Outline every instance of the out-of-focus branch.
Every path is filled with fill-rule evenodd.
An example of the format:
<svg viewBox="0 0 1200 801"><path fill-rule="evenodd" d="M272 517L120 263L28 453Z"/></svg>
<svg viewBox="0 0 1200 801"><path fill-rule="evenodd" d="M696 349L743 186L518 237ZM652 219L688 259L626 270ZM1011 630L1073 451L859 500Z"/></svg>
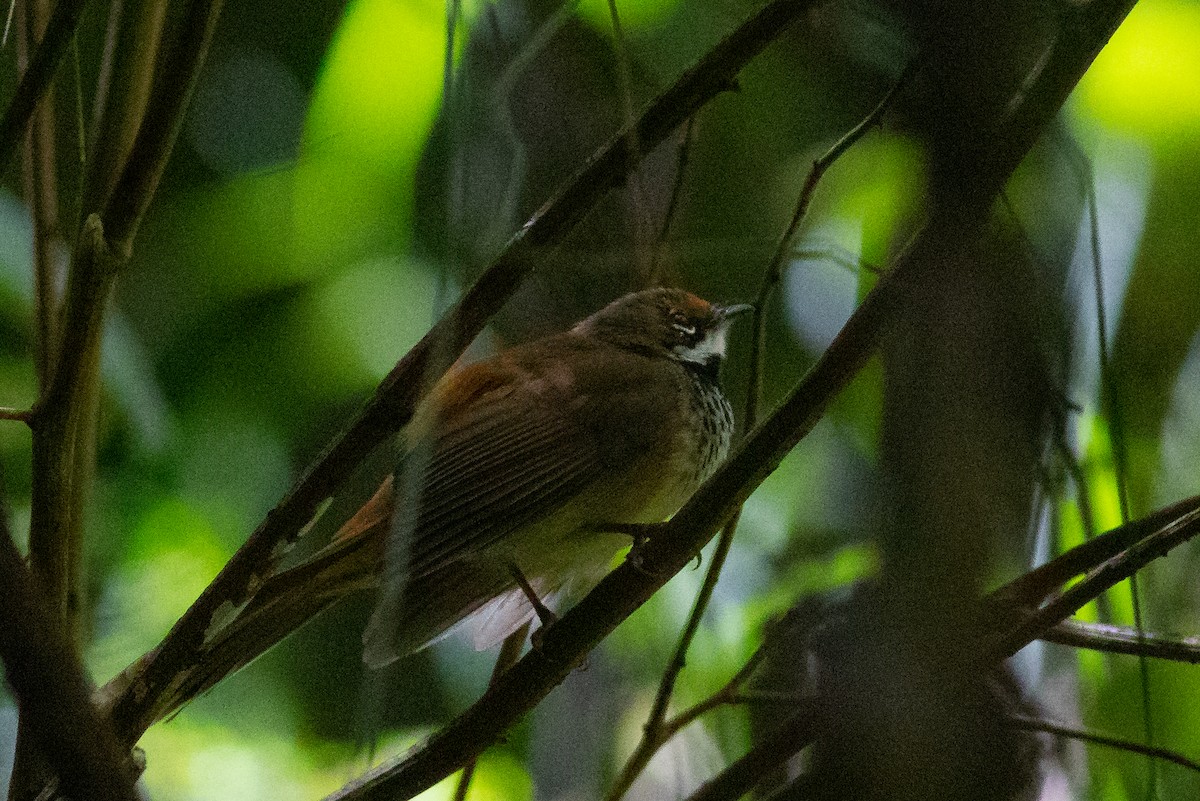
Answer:
<svg viewBox="0 0 1200 801"><path fill-rule="evenodd" d="M0 165L7 165L23 137L38 102L46 92L76 30L85 4L84 0L59 0L47 24L45 33L19 83L12 99L0 120Z"/></svg>
<svg viewBox="0 0 1200 801"><path fill-rule="evenodd" d="M461 299L391 371L354 421L327 448L270 513L155 650L144 656L124 692L115 700L114 719L121 736L132 742L153 722L152 711L176 675L190 667L218 610L244 602L256 587L272 570L284 544L293 541L321 504L372 449L407 423L427 381L441 374L534 269L539 252L560 240L608 190L623 183L641 158L705 103L733 85L735 74L806 10L816 5L816 0L774 0L714 47L641 113L636 122L637 138L643 149L640 154L629 154L627 132L618 132L584 167L565 188L538 211Z"/></svg>
<svg viewBox="0 0 1200 801"><path fill-rule="evenodd" d="M1100 745L1168 761L1194 771L1200 772L1200 763L1170 749L1142 744L1122 738L1114 737L1041 719L1018 716L1010 716L1006 722L1012 727L1030 731L1043 732L1059 737L1072 739L1091 744Z"/></svg>
<svg viewBox="0 0 1200 801"><path fill-rule="evenodd" d="M80 207L85 215L102 210L121 174L141 125L153 86L156 60L158 56L167 6L166 0L111 0L101 68L98 78L87 170Z"/></svg>
<svg viewBox="0 0 1200 801"><path fill-rule="evenodd" d="M993 592L991 596L1001 606L1035 608L1069 580L1116 556L1176 520L1200 509L1200 495L1177 502L1098 536L1011 581Z"/></svg>
<svg viewBox="0 0 1200 801"><path fill-rule="evenodd" d="M1010 656L1077 611L1104 591L1131 577L1152 561L1163 556L1174 548L1200 534L1200 508L1196 508L1171 521L1098 567L1085 578L1011 628L982 651L985 664Z"/></svg>
<svg viewBox="0 0 1200 801"><path fill-rule="evenodd" d="M223 0L192 0L179 24L180 37L157 74L152 94L123 170L112 192L102 216L106 237L113 252L123 259L128 257L136 231L155 191L175 142L220 14Z"/></svg>
<svg viewBox="0 0 1200 801"><path fill-rule="evenodd" d="M17 699L21 721L61 783L61 788L70 798L109 801L135 801L138 797L134 786L135 778L128 752L123 750L107 718L97 711L91 700L91 683L79 658L56 615L48 605L11 538L7 525L7 513L0 503L0 658L4 663L7 681Z"/></svg>
<svg viewBox="0 0 1200 801"><path fill-rule="evenodd" d="M1200 638L1194 637L1175 639L1151 632L1140 632L1131 628L1106 624L1098 624L1069 619L1044 632L1040 639L1058 644L1117 654L1136 655L1191 664L1200 664Z"/></svg>
<svg viewBox="0 0 1200 801"><path fill-rule="evenodd" d="M99 362L105 310L117 268L127 260L137 228L156 188L179 129L219 13L221 0L192 0L184 14L175 48L163 62L149 107L113 195L102 216L91 213L83 223L70 264L59 340L50 378L28 420L33 433L30 562L69 634L73 632L81 606L81 575L84 510L92 482L95 458L95 432L100 392ZM27 788L50 780L38 767L25 739L17 747L14 787Z"/></svg>
<svg viewBox="0 0 1200 801"><path fill-rule="evenodd" d="M25 198L32 221L34 318L34 361L40 389L44 392L50 379L57 340L56 314L59 306L58 284L55 261L59 211L55 151L55 106L53 89L48 85L41 103L33 111L31 124L23 146L22 171ZM29 54L43 39L50 11L47 0L19 4L16 15L17 61L22 74L28 70Z"/></svg>

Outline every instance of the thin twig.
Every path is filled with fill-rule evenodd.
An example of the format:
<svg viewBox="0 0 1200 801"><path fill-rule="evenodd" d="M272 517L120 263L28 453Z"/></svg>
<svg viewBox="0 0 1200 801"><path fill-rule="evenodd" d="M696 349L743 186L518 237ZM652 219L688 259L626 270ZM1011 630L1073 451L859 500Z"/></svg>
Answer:
<svg viewBox="0 0 1200 801"><path fill-rule="evenodd" d="M489 686L493 685L501 675L515 664L519 657L529 634L531 622L526 622L504 640L494 666L489 682ZM453 796L454 801L465 801L476 768L477 760L473 758L464 766Z"/></svg>
<svg viewBox="0 0 1200 801"><path fill-rule="evenodd" d="M1084 573L1113 558L1177 520L1200 510L1200 496L1195 496L1177 502L1097 536L1056 557L1049 562L1022 575L992 592L991 597L999 606L1015 608L1036 608L1071 579Z"/></svg>
<svg viewBox="0 0 1200 801"><path fill-rule="evenodd" d="M64 56L78 26L85 0L59 0L48 22L45 33L33 56L29 67L23 74L12 99L0 121L0 169L7 166L22 139L38 102L47 91L59 63Z"/></svg>
<svg viewBox="0 0 1200 801"><path fill-rule="evenodd" d="M762 344L766 335L766 313L771 296L782 278L783 266L791 251L791 243L807 213L817 186L828 169L847 151L873 128L882 124L883 117L898 95L920 66L920 58L913 58L894 84L869 114L843 136L819 158L814 161L803 185L788 225L781 237L766 271L754 304L752 327L755 339L749 372L756 379L750 397L754 399L748 406L747 417L752 420L757 410L758 399L762 398Z"/></svg>
<svg viewBox="0 0 1200 801"><path fill-rule="evenodd" d="M746 662L726 683L723 687L708 697L681 712L661 725L662 741L664 743L704 714L722 706L742 703L746 695L740 692L741 688L749 679L766 656L766 644L760 646Z"/></svg>
<svg viewBox="0 0 1200 801"><path fill-rule="evenodd" d="M638 744L630 755L606 797L610 801L619 801L626 793L657 751L675 732L665 720L676 682L686 663L686 655L699 628L702 618L714 591L730 549L740 513L736 514L722 529L709 566L688 618L678 640L674 653L662 676L657 693Z"/></svg>
<svg viewBox="0 0 1200 801"><path fill-rule="evenodd" d="M687 120L677 154L675 174L667 208L664 215L659 233L655 255L650 276L650 284L660 283L667 250L668 237L676 215L686 175L695 134L697 115L693 115Z"/></svg>
<svg viewBox="0 0 1200 801"><path fill-rule="evenodd" d="M633 89L632 72L627 42L621 22L616 0L607 0L616 56L619 87L621 119L626 133L626 145L632 159L637 159L642 150L634 120ZM646 196L640 171L635 169L630 175L626 185L628 196L627 216L630 222L634 264L647 285L651 285L654 271L653 254L646 227Z"/></svg>
<svg viewBox="0 0 1200 801"><path fill-rule="evenodd" d="M1011 715L1006 718L1007 725L1023 730L1048 733L1058 737L1068 738L1092 744L1100 745L1170 762L1200 773L1200 763L1170 749L1135 742L1122 738L1106 735L1045 720L1016 715Z"/></svg>
<svg viewBox="0 0 1200 801"><path fill-rule="evenodd" d="M9 407L0 407L0 419L20 421L28 424L31 415L31 411L27 409L20 409Z"/></svg>
<svg viewBox="0 0 1200 801"><path fill-rule="evenodd" d="M1151 562L1188 540L1200 535L1200 509L1194 509L1173 520L1102 564L1085 578L1011 628L983 651L982 664L989 664L1011 655L1059 623L1065 620L1102 592L1131 576Z"/></svg>
<svg viewBox="0 0 1200 801"><path fill-rule="evenodd" d="M58 230L59 207L58 203L55 131L56 118L53 87L47 87L44 98L33 114L30 129L23 146L22 173L25 200L30 212L32 231L34 346L35 369L40 391L45 393L52 372L57 336L58 285L54 244ZM27 68L28 54L41 40L46 23L47 8L45 3L32 2L22 4L17 17L17 66L23 71Z"/></svg>
<svg viewBox="0 0 1200 801"><path fill-rule="evenodd" d="M1089 623L1068 618L1042 634L1041 639L1058 644L1110 653L1145 656L1151 658L1194 664L1200 664L1200 636L1178 639L1150 632L1142 632L1126 627L1107 624Z"/></svg>
<svg viewBox="0 0 1200 801"><path fill-rule="evenodd" d="M1129 522L1131 515L1128 479L1128 454L1119 389L1112 370L1108 333L1098 211L1093 172L1089 161L1084 179L1093 273L1093 283L1096 312L1100 383L1108 418L1109 439L1114 461L1114 473L1121 523ZM1145 655L1138 655L1140 696L1145 746L1152 750L1155 738L1149 666ZM1144 618L1138 579L1135 573L1128 578L1134 625L1137 631L1144 631ZM1157 774L1154 758L1150 755L1147 760L1147 798L1154 798L1157 794Z"/></svg>

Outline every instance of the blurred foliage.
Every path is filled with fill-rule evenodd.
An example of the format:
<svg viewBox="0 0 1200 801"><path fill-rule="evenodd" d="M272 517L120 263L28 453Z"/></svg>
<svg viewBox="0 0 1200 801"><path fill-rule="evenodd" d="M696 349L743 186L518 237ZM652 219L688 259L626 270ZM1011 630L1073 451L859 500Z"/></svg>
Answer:
<svg viewBox="0 0 1200 801"><path fill-rule="evenodd" d="M255 0L228 7L179 147L121 282L105 343L100 462L89 527L90 665L101 682L153 646L383 375L508 238L621 122L620 70L606 1L462 3L449 53L446 8L435 0L358 0L278 5ZM1126 428L1134 515L1197 490L1200 398L1200 225L1200 1L1142 0L1086 77L1054 130L1012 182L1007 213L1048 275L1059 275L1069 314L1062 396L1080 408L1065 437L1087 479L1087 506L1099 531L1119 523L1112 439L1100 389L1088 193L1093 188L1116 391ZM543 265L476 346L476 352L562 327L645 280L648 263L665 279L717 300L751 299L813 158L872 108L909 56L883 10L848 2L815 13L745 70L737 91L718 98L698 115L678 210L665 243L657 240L671 193L681 137L653 153L630 189L609 197ZM395 753L475 698L486 683L492 660L451 639L375 677L364 677L356 651L369 604L362 598L337 608L146 736L146 787L155 799L313 798L337 788L363 766L364 721L380 718L380 753ZM677 709L715 692L758 646L763 624L805 596L843 588L875 571L882 372L873 364L749 502L725 573L678 684ZM925 164L901 110L829 171L768 316L766 409L795 383L920 219ZM686 570L622 626L520 729L481 761L470 799L597 798L634 743L703 572ZM740 0L619 2L636 108L755 7ZM1143 726L1137 661L1044 646L1027 690L1053 715L1138 739ZM30 223L13 170L0 197L0 404L26 408L36 399L31 340ZM706 717L658 757L634 793L650 799L695 786L747 745L745 710L723 709ZM1200 756L1200 703L1200 671L1153 663L1149 690L1157 742ZM1148 627L1188 633L1200 630L1195 578L1200 552L1190 546L1146 572L1142 586ZM1144 762L1108 749L1066 744L1063 762L1076 798L1141 798ZM1079 492L1060 476L1056 511L1032 538L1009 531L998 573L1085 538ZM0 422L0 460L18 531L28 523L29 433L18 422ZM733 398L745 398L748 333L737 329L725 380ZM1085 611L1089 618L1129 624L1129 592L1121 588ZM1196 797L1197 776L1162 766L1160 798ZM364 496L387 468L382 459L351 480L347 496ZM0 703L0 772L3 776L16 718ZM85 84L100 36L94 29L79 40ZM59 99L75 97L72 70L62 70ZM452 781L421 798L451 798Z"/></svg>

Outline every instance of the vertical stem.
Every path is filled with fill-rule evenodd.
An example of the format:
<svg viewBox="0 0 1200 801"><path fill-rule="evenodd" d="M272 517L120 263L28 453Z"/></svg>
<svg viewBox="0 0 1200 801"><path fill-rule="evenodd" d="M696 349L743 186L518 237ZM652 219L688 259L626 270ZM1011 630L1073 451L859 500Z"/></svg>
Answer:
<svg viewBox="0 0 1200 801"><path fill-rule="evenodd" d="M158 56L166 10L166 0L112 0L105 42L103 60L95 98L93 131L89 148L89 167L81 202L81 212L83 216L103 209L123 169L143 119L153 83L155 62Z"/></svg>
<svg viewBox="0 0 1200 801"><path fill-rule="evenodd" d="M24 143L23 178L26 201L30 209L33 228L35 366L40 388L45 391L53 370L53 355L56 342L55 314L58 307L57 286L53 244L57 229L58 211L55 163L55 106L53 88L48 88L42 101L34 110L30 129ZM49 18L49 3L45 0L34 0L29 3L18 4L17 35L18 65L22 74L29 68L29 55L40 43Z"/></svg>

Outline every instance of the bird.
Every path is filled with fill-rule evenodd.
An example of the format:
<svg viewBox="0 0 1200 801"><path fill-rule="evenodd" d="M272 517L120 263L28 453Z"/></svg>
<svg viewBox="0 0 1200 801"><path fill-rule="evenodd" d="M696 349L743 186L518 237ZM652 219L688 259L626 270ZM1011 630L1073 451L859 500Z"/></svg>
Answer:
<svg viewBox="0 0 1200 801"><path fill-rule="evenodd" d="M565 331L511 347L488 359L453 367L432 388L403 432L406 453L399 468L334 536L331 543L307 561L268 578L235 619L208 642L212 675L193 677L205 688L320 610L354 590L379 588L377 606L364 632L364 662L378 668L466 627L478 649L488 648L550 608L591 588L630 542L630 528L666 520L679 509L727 455L734 426L733 409L720 388L719 374L732 321L752 306L712 304L685 290L661 287L625 294Z"/></svg>

